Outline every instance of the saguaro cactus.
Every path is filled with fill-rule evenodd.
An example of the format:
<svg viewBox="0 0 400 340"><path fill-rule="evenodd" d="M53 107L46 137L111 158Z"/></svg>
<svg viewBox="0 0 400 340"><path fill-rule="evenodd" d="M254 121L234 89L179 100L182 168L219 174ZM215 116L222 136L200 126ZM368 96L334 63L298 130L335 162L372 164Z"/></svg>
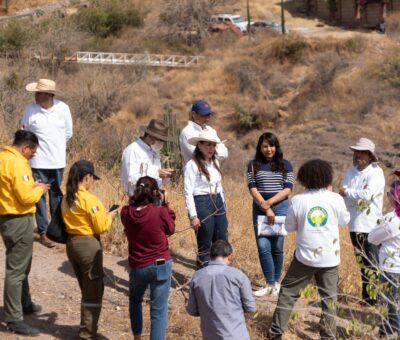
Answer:
<svg viewBox="0 0 400 340"><path fill-rule="evenodd" d="M173 181L177 181L182 173L182 158L179 145L179 140L180 130L177 126L176 118L176 114L173 113L172 108L167 104L164 109L164 115L163 119L165 124L169 127L169 136L171 139L171 141L166 142L161 154L162 158L163 167L172 168L176 170L176 174Z"/></svg>

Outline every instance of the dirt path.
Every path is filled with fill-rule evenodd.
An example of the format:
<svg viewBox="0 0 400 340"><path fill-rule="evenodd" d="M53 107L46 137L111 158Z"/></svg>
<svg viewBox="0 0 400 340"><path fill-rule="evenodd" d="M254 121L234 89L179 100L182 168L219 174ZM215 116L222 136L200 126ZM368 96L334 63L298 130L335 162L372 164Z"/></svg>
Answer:
<svg viewBox="0 0 400 340"><path fill-rule="evenodd" d="M71 267L65 253L65 246L60 246L56 249L48 249L35 242L33 263L29 281L32 295L34 302L42 305L43 309L41 315L25 317L28 323L40 329L41 335L36 339L75 339L77 334L80 315L80 291ZM130 326L128 312L128 273L125 269L126 259L105 254L104 259L104 266L106 277L106 286L99 330L101 334L110 339L130 339ZM3 294L1 294L0 301L0 339L20 339L24 337L14 335L6 332L3 311ZM1 241L0 248L0 291L3 292L4 278L4 268L5 252L3 243Z"/></svg>

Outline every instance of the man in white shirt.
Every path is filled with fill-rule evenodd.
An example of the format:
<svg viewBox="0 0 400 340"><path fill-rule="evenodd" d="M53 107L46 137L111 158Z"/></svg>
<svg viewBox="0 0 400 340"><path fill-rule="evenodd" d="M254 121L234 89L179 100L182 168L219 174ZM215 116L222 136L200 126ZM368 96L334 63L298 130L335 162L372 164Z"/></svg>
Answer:
<svg viewBox="0 0 400 340"><path fill-rule="evenodd" d="M375 304L376 300L370 297L367 290L367 286L369 282L369 273L376 271L378 262L378 247L368 242L368 233L376 226L378 219L382 219L382 212L385 184L385 178L382 169L376 164L377 160L375 152L375 144L370 140L366 138L360 138L355 146L349 147L353 152L353 162L354 166L346 173L342 188L339 192L344 198L347 207L351 215L349 226L351 240L354 247L356 255L361 257L362 297L364 302L371 305Z"/></svg>
<svg viewBox="0 0 400 340"><path fill-rule="evenodd" d="M165 142L171 140L168 136L168 127L160 120L156 119L152 119L147 126L142 126L140 129L144 132L143 136L139 138L124 149L122 156L122 169L121 180L125 191L129 196L133 195L136 183L139 178L145 176L149 176L156 179L160 188L162 185L162 179L172 177L174 173L174 169L168 168L161 168L160 152Z"/></svg>
<svg viewBox="0 0 400 340"><path fill-rule="evenodd" d="M35 101L26 107L21 123L21 129L33 132L39 138L39 146L35 155L30 161L34 178L45 183L51 184L49 192L49 198L50 212L52 215L56 208L61 201L62 197L61 184L66 163L66 146L73 133L73 124L70 110L67 104L54 98L56 91L56 83L48 79L39 79L38 82L31 83L26 86L27 91L35 93ZM46 198L44 194L41 199L37 204L36 220L41 243L45 246L50 248L56 245L47 238L46 233L48 226L48 222L46 210Z"/></svg>
<svg viewBox="0 0 400 340"><path fill-rule="evenodd" d="M188 140L193 137L197 137L199 133L204 130L208 130L213 132L217 135L216 130L207 125L211 118L213 114L212 108L208 102L204 100L196 100L192 105L190 116L190 119L187 125L181 132L179 140L182 155L185 165L192 157L195 146L191 145ZM217 154L216 158L220 161L226 159L228 156L228 150L223 143L219 143L216 150Z"/></svg>

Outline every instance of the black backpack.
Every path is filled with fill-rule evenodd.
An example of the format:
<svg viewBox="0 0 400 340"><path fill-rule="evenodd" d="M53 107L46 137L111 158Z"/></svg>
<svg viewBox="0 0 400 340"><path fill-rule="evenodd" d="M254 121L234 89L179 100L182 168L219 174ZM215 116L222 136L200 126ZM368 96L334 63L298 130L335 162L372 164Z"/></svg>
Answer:
<svg viewBox="0 0 400 340"><path fill-rule="evenodd" d="M46 233L47 237L51 240L58 243L66 244L68 236L68 235L66 231L66 227L62 217L61 205L62 201L61 199L57 204L55 209L51 217L51 220Z"/></svg>

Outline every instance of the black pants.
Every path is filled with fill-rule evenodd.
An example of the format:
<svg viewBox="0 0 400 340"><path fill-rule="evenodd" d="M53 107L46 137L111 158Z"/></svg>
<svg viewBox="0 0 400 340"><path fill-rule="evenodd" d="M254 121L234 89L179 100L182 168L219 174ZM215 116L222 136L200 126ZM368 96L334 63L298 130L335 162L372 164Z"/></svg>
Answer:
<svg viewBox="0 0 400 340"><path fill-rule="evenodd" d="M372 305L376 304L376 299L372 298L367 291L367 287L370 281L369 277L370 277L372 273L375 273L377 279L380 276L377 272L378 265L378 261L379 247L372 244L368 242L368 233L349 232L351 239L359 265L362 282L362 300Z"/></svg>

